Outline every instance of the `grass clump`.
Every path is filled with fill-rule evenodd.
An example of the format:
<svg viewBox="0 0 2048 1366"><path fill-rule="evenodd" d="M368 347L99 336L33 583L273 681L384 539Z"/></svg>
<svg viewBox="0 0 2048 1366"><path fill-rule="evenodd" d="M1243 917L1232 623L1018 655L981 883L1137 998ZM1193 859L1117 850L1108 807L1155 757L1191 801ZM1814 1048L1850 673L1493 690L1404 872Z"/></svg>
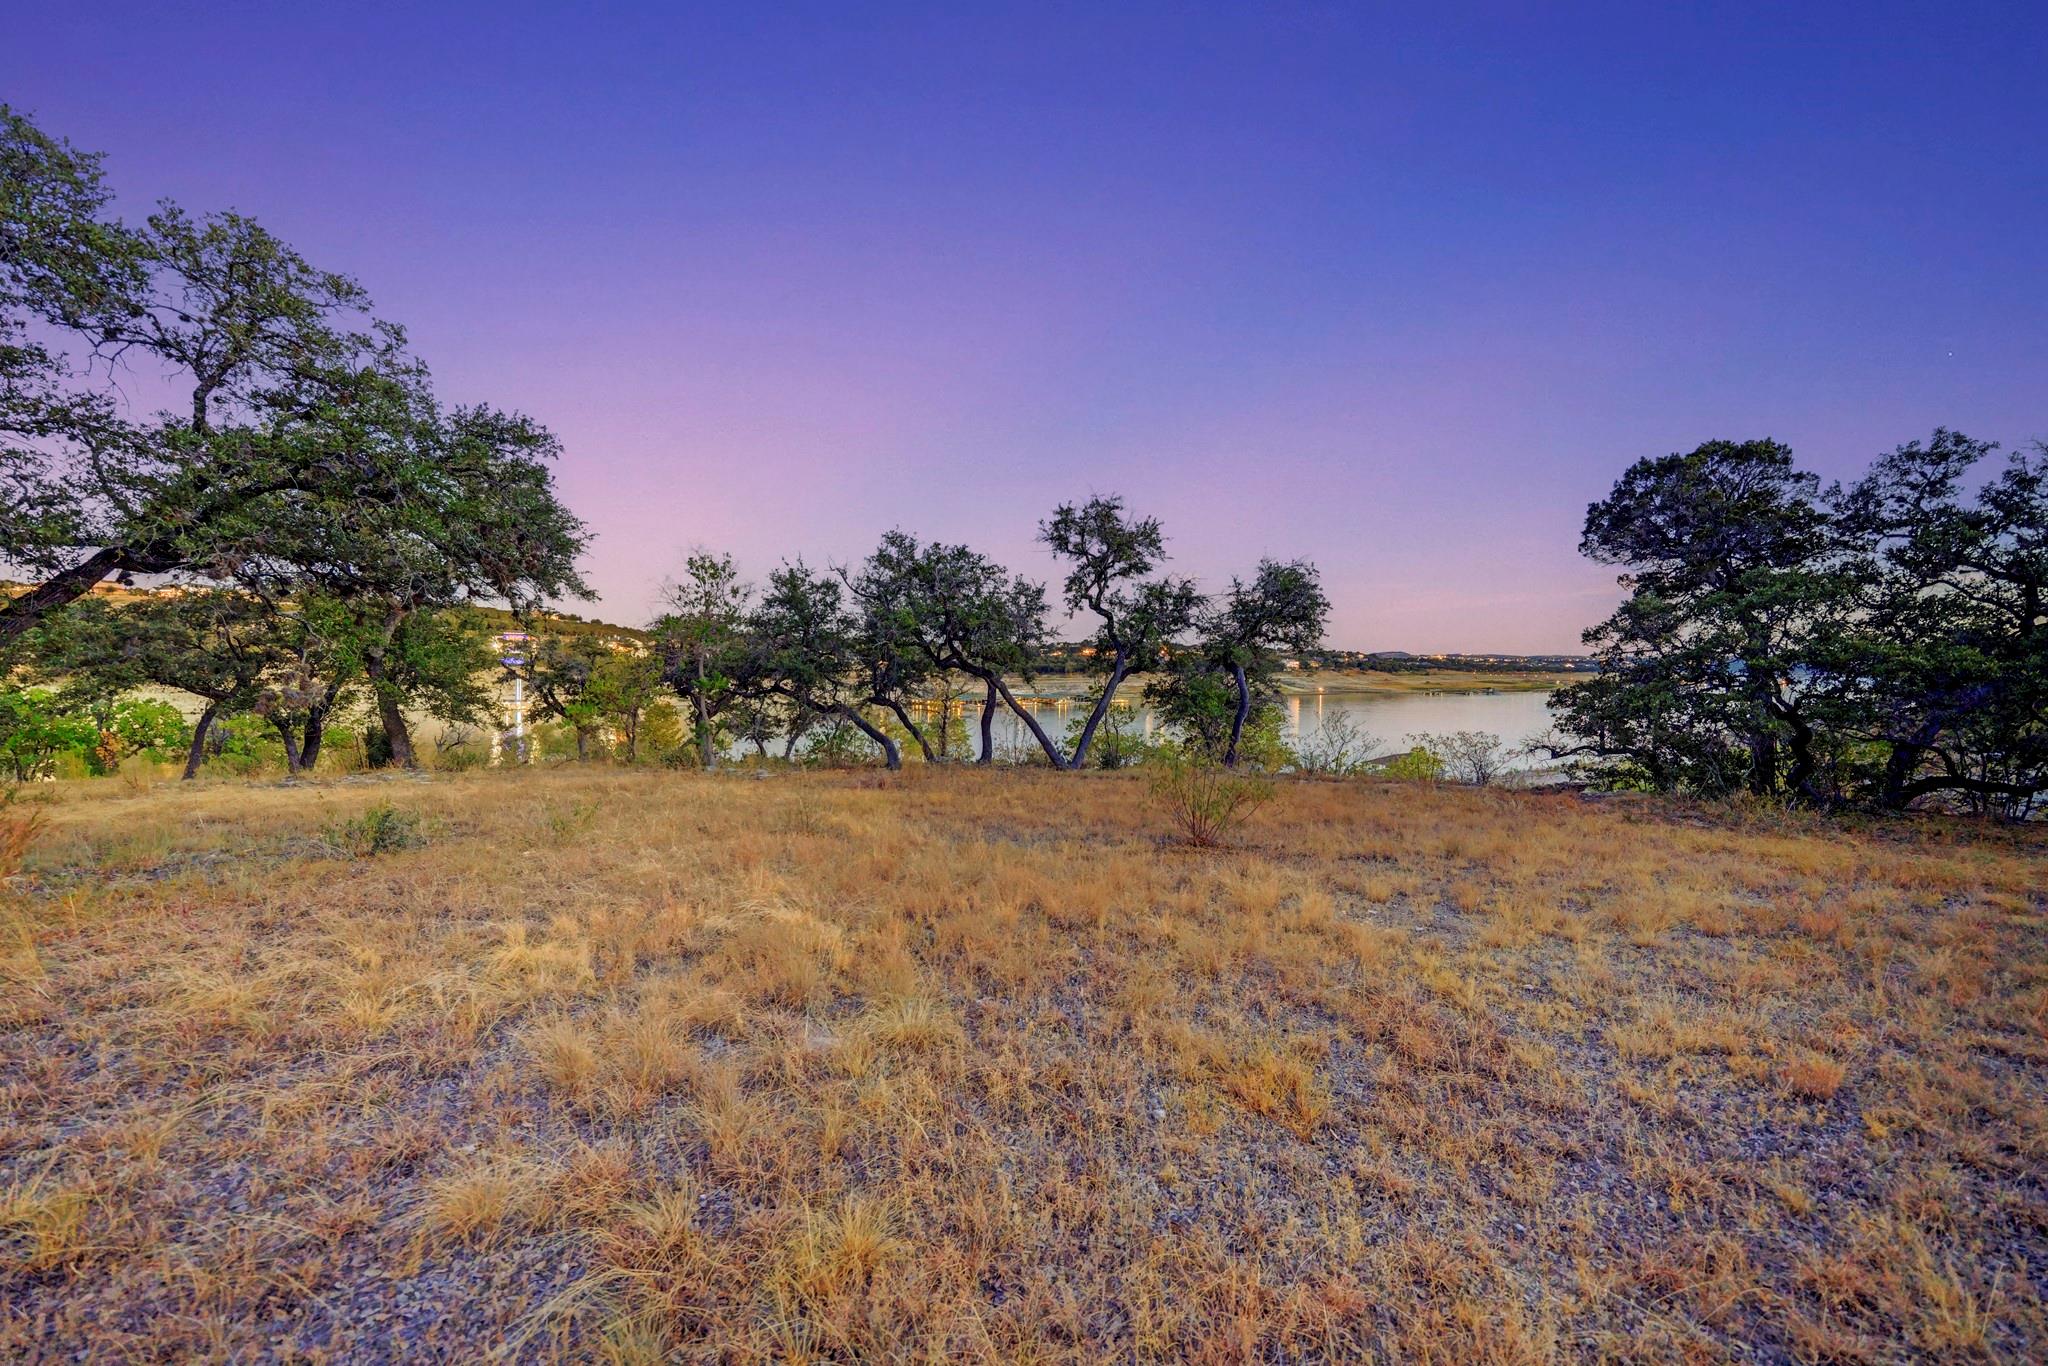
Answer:
<svg viewBox="0 0 2048 1366"><path fill-rule="evenodd" d="M424 846L427 842L425 824L419 812L410 808L397 806L387 801L377 803L359 814L331 827L328 841L353 857L368 858L387 853Z"/></svg>

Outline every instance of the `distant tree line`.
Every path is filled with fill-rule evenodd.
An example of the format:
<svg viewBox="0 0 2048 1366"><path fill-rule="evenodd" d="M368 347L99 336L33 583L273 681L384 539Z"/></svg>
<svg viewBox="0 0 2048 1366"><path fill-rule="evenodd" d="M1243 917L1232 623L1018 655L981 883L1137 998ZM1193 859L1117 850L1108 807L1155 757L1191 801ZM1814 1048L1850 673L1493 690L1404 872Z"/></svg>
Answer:
<svg viewBox="0 0 2048 1366"><path fill-rule="evenodd" d="M1740 793L1827 808L1856 804L1897 811L1927 801L2010 815L2030 815L2048 783L2048 450L2036 445L1988 468L1996 446L1943 429L1881 457L1860 481L1825 488L1776 441L1710 442L1687 453L1639 460L1586 516L1582 552L1623 569L1627 596L1611 617L1585 633L1600 674L1552 695L1560 736L1550 751L1577 760L1602 781L1711 796Z"/></svg>
<svg viewBox="0 0 2048 1366"><path fill-rule="evenodd" d="M370 716L376 758L416 764L411 718L424 713L456 726L493 719L499 669L477 609L500 602L525 619L550 598L585 592L575 567L587 535L553 493L554 438L531 419L485 406L448 408L435 397L426 368L353 279L316 268L250 218L234 212L195 216L167 201L137 224L114 215L99 160L0 106L0 560L33 580L0 603L0 644L18 712L56 718L55 728L17 727L48 751L78 714L103 719L94 750L118 748L112 707L139 690L164 689L197 699L185 742L188 777L225 742L216 727L257 718L294 772L318 763L332 720L352 708ZM982 760L997 706L1013 710L1055 766L1087 764L1127 676L1174 660L1156 696L1231 764L1269 691L1277 650L1315 647L1328 607L1310 565L1267 563L1212 604L1189 581L1160 573L1166 546L1157 521L1128 516L1117 498L1060 507L1041 534L1070 567L1063 603L1096 623L1091 664L1103 681L1085 724L1071 742L1048 735L1005 681L1031 675L1049 640L1047 592L963 546L927 544L893 531L861 566L830 573L788 563L753 590L725 556L694 555L646 649L580 629L541 630L510 668L586 754L599 733L621 732L629 758L661 689L681 702L700 764L715 766L732 717L753 736L844 723L900 763L899 734L933 760L955 752L944 722L930 735L916 708L966 678L984 688ZM123 400L122 373L143 367L162 374L170 399L143 416ZM141 575L174 590L109 596L94 587Z"/></svg>
<svg viewBox="0 0 2048 1366"><path fill-rule="evenodd" d="M1052 767L1117 766L1140 750L1119 703L1134 676L1181 746L1226 766L1277 763L1277 675L1289 659L1320 661L1328 603L1313 564L1267 559L1214 595L1169 571L1161 524L1101 495L1055 508L1038 533L1065 571L1056 595L972 549L891 531L858 563L821 570L796 559L749 585L728 555L694 554L648 631L623 635L540 609L587 592L575 568L588 536L553 490L554 436L515 411L442 403L400 328L376 316L360 284L317 267L242 213L192 214L167 201L136 223L114 214L99 160L0 105L0 562L29 584L0 600L0 766L17 778L43 773L61 752L104 772L127 754L183 751L186 774L263 739L293 772L318 764L338 717L360 717L366 759L416 765L413 719L431 715L454 732L496 720L498 683L514 678L582 754L680 749L710 768L736 743L830 752L865 743L896 767L909 747L926 761L995 760L994 720L1006 710ZM1720 442L1635 464L1586 517L1584 553L1623 569L1627 598L1586 636L1598 673L1557 693L1551 751L1607 785L1897 810L1928 802L2027 816L2048 788L2048 452L2037 446L1989 467L1994 447L1944 430L1883 456L1859 482L1824 489L1780 444ZM1069 730L1053 736L1012 687L1051 667L1084 669L1098 681ZM1494 773L1493 737L1457 737L1398 756L1416 775ZM504 664L492 646L492 611L534 625L527 648ZM1089 624L1086 641L1056 657L1049 622L1056 609ZM1295 766L1336 772L1355 763L1329 746ZM190 722L149 690L192 698ZM162 391L151 407L129 401L134 385ZM140 576L166 592L112 592ZM978 706L978 745L962 722Z"/></svg>
<svg viewBox="0 0 2048 1366"><path fill-rule="evenodd" d="M1228 767L1239 763L1249 724L1271 703L1283 652L1311 648L1320 641L1329 606L1311 563L1267 561L1212 599L1189 580L1163 573L1166 540L1157 519L1132 516L1119 498L1099 496L1059 507L1040 527L1040 538L1069 568L1062 595L1066 609L1095 623L1084 666L1100 680L1072 736L1054 737L1011 687L1033 679L1048 641L1048 590L965 546L925 542L897 529L859 564L824 571L797 560L783 564L756 587L743 581L731 556L695 553L669 594L669 609L650 628L653 664L607 663L608 645L537 650L523 669L548 712L571 723L606 679L632 669L638 697L653 676L682 704L701 766L716 767L728 734L795 741L823 720L851 726L897 768L906 742L928 763L954 756L950 723L962 678L981 689L977 762L995 762L994 719L1007 709L1053 768L1088 767L1129 678L1147 672L1146 696L1194 746Z"/></svg>

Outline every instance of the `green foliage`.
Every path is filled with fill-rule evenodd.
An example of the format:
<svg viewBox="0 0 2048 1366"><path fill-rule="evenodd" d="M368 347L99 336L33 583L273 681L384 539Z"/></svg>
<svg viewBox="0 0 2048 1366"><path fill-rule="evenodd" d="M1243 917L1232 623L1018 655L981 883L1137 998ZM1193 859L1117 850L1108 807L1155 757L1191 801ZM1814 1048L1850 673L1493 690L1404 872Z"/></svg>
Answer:
<svg viewBox="0 0 2048 1366"><path fill-rule="evenodd" d="M246 776L262 770L284 767L284 750L276 731L262 718L252 713L238 713L219 718L211 729L206 747L209 763L236 775Z"/></svg>
<svg viewBox="0 0 2048 1366"><path fill-rule="evenodd" d="M1237 758L1240 765L1267 772L1278 772L1294 766L1297 757L1285 738L1285 718L1279 706L1263 706L1254 711L1239 740Z"/></svg>
<svg viewBox="0 0 2048 1366"><path fill-rule="evenodd" d="M804 766L818 768L837 768L857 766L869 762L875 754L875 747L871 739L843 716L834 715L823 718L809 734L797 756Z"/></svg>
<svg viewBox="0 0 2048 1366"><path fill-rule="evenodd" d="M1112 705L1105 713L1085 758L1089 766L1105 770L1119 770L1146 762L1155 748L1144 736L1139 714L1131 708ZM1085 716L1076 716L1070 722L1064 737L1064 744L1069 753L1079 753L1079 740L1087 720Z"/></svg>
<svg viewBox="0 0 2048 1366"><path fill-rule="evenodd" d="M1441 781L1445 776L1446 770L1444 760L1424 746L1417 744L1406 753L1394 757L1379 767L1379 773L1390 778L1412 781Z"/></svg>
<svg viewBox="0 0 2048 1366"><path fill-rule="evenodd" d="M672 702L655 702L647 708L640 722L639 757L666 763L671 755L683 748L685 733L681 712Z"/></svg>
<svg viewBox="0 0 2048 1366"><path fill-rule="evenodd" d="M859 621L854 637L859 653L878 660L869 695L902 699L917 680L941 673L963 673L993 686L1008 674L1028 680L1047 643L1044 586L1008 574L1000 565L963 545L924 544L901 531L890 531L856 573L844 574ZM1066 760L1051 737L1034 732L1034 737L1051 763L1062 766ZM1019 710L1020 718L1030 730L1036 722Z"/></svg>
<svg viewBox="0 0 2048 1366"><path fill-rule="evenodd" d="M153 762L164 762L182 757L191 740L191 726L178 707L161 699L122 697L112 704L89 758L89 766L95 775L112 774L124 760L138 756Z"/></svg>
<svg viewBox="0 0 2048 1366"><path fill-rule="evenodd" d="M1924 797L2022 816L2048 791L2048 634L2040 629L2048 593L2048 452L2021 453L1966 499L1965 476L1995 448L1944 430L1927 443L1898 447L1854 487L1824 492L1777 442L1709 442L1688 453L1638 461L1588 514L1583 549L1593 558L1623 567L1629 595L1610 618L1586 634L1602 672L1552 696L1562 738L1549 748L1598 782L1717 796L1736 792L1827 807L1858 801L1898 810Z"/></svg>
<svg viewBox="0 0 2048 1366"><path fill-rule="evenodd" d="M1165 540L1157 518L1128 519L1121 498L1096 496L1079 505L1062 504L1040 528L1040 541L1071 566L1064 584L1064 599L1070 613L1092 613L1098 624L1087 663L1090 671L1105 676L1104 686L1089 714L1101 718L1092 732L1085 717L1067 739L1074 766L1086 765L1092 745L1099 742L1125 673L1159 658L1177 638L1193 625L1203 600L1191 579L1152 576L1166 559ZM1104 766L1119 767L1124 760L1114 759Z"/></svg>
<svg viewBox="0 0 2048 1366"><path fill-rule="evenodd" d="M687 707L698 763L705 768L715 767L720 746L717 718L739 699L738 678L748 670L747 643L744 626L751 590L741 579L732 556L697 552L687 558L684 578L668 588L669 609L652 627L656 652L662 663L662 677Z"/></svg>
<svg viewBox="0 0 2048 1366"><path fill-rule="evenodd" d="M17 783L50 776L59 755L71 753L83 756L91 751L99 737L98 727L82 712L67 708L56 691L0 684L0 763Z"/></svg>
<svg viewBox="0 0 2048 1366"><path fill-rule="evenodd" d="M485 406L444 406L399 329L370 317L366 293L349 278L317 269L253 221L235 212L193 217L167 201L137 226L110 218L98 163L2 106L0 110L0 560L26 566L43 580L0 606L0 645L93 605L80 600L109 575L181 574L237 587L196 606L165 596L122 624L147 627L77 668L182 675L188 682L151 678L234 710L253 707L310 751L352 680L367 679L396 758L412 763L406 708L454 721L475 720L484 704L470 629L443 614L486 598L529 611L547 594L584 592L574 567L586 533L553 495L554 437L530 419ZM112 356L148 363L191 400L189 409L137 418L116 387Z"/></svg>
<svg viewBox="0 0 2048 1366"><path fill-rule="evenodd" d="M373 805L357 816L337 824L330 829L329 842L355 858L368 858L385 853L424 845L427 841L425 826L419 812L386 801Z"/></svg>
<svg viewBox="0 0 2048 1366"><path fill-rule="evenodd" d="M928 710L921 716L921 722L937 756L943 760L959 760L974 757L977 740L970 735L967 706L948 680L941 679L930 685L925 699L937 709L935 713Z"/></svg>
<svg viewBox="0 0 2048 1366"><path fill-rule="evenodd" d="M1182 748L1205 761L1223 763L1230 755L1239 696L1233 674L1215 668L1205 656L1191 651L1178 654L1147 687L1146 698L1157 709L1159 717ZM1241 734L1237 736L1237 761L1251 767L1275 772L1293 765L1296 757L1284 740L1285 719L1269 691L1270 679L1250 672L1245 679L1252 692L1251 712Z"/></svg>
<svg viewBox="0 0 2048 1366"><path fill-rule="evenodd" d="M1274 796L1274 785L1269 779L1232 770L1183 755L1164 756L1151 768L1150 791L1174 825L1184 843L1208 849L1223 844Z"/></svg>

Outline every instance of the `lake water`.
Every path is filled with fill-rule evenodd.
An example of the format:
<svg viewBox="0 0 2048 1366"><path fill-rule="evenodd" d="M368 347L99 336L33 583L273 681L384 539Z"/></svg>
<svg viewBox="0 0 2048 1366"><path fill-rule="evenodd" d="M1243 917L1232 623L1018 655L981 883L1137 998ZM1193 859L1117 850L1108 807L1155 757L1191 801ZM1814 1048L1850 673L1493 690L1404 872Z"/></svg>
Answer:
<svg viewBox="0 0 2048 1366"><path fill-rule="evenodd" d="M1281 700L1284 736L1291 745L1312 737L1333 717L1344 716L1368 739L1361 747L1364 755L1377 756L1408 748L1408 735L1478 730L1498 735L1511 751L1552 729L1546 691L1490 693L1326 694L1289 695ZM1088 701L1029 701L1025 704L1054 741L1063 741L1070 724L1088 714ZM1022 723L1005 708L997 714L994 732L998 753L1027 748L1036 754L1037 746ZM1138 705L1129 708L1144 735L1152 736L1160 724L1151 708ZM978 753L980 705L977 699L966 709L970 744ZM1548 761L1517 758L1510 761L1512 767L1535 767ZM1135 701L1134 689L1123 694Z"/></svg>
<svg viewBox="0 0 2048 1366"><path fill-rule="evenodd" d="M1549 762L1514 754L1524 743L1551 730L1546 691L1373 694L1297 694L1282 698L1283 736L1291 746L1313 738L1332 718L1347 716L1360 736L1353 757L1375 757L1409 748L1409 736L1462 731L1489 732L1500 737L1509 754L1508 768L1536 768ZM1093 699L1034 699L1024 703L1048 734L1064 747L1069 727L1086 716ZM996 714L993 730L998 756L1034 759L1041 753L1025 726L1005 707ZM1120 695L1118 711L1133 717L1140 732L1149 739L1160 731L1157 713L1140 702L1140 688L1127 686ZM979 753L980 700L976 697L966 705L967 758ZM749 744L733 740L726 752L737 759L753 752ZM511 730L498 735L493 751L518 745ZM930 733L935 716L928 712L918 718ZM780 754L780 740L771 749Z"/></svg>

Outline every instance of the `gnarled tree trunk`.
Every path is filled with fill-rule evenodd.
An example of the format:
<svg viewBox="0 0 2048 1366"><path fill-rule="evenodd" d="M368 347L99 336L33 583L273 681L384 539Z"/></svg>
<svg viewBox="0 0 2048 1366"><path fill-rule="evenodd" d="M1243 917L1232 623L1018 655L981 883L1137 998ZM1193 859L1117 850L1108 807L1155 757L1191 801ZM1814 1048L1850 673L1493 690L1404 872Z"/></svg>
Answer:
<svg viewBox="0 0 2048 1366"><path fill-rule="evenodd" d="M840 704L836 710L883 750L887 769L900 770L902 763L901 753L894 741L860 714L857 709L847 704Z"/></svg>
<svg viewBox="0 0 2048 1366"><path fill-rule="evenodd" d="M981 749L977 764L990 767L994 761L992 732L994 717L999 704L999 700L995 684L988 683L980 720Z"/></svg>
<svg viewBox="0 0 2048 1366"><path fill-rule="evenodd" d="M1242 664L1233 664L1233 675L1237 693L1237 702L1224 761L1225 766L1234 767L1238 760L1238 752L1241 740L1250 712L1250 698L1247 672Z"/></svg>
<svg viewBox="0 0 2048 1366"><path fill-rule="evenodd" d="M182 780L191 780L195 778L204 760L205 745L221 706L218 701L211 701L206 706L195 724L186 766L182 775Z"/></svg>
<svg viewBox="0 0 2048 1366"><path fill-rule="evenodd" d="M277 730L285 753L288 775L297 776L302 770L302 758L297 736L289 719L275 716L272 719L273 728Z"/></svg>
<svg viewBox="0 0 2048 1366"><path fill-rule="evenodd" d="M324 726L329 708L324 704L310 708L304 725L303 738L300 748L300 763L303 771L311 772L317 763L324 739Z"/></svg>
<svg viewBox="0 0 2048 1366"><path fill-rule="evenodd" d="M1105 717L1126 674L1127 660L1124 650L1118 647L1114 656L1111 673L1087 719L1068 766L1075 769L1083 767L1097 729Z"/></svg>
<svg viewBox="0 0 2048 1366"><path fill-rule="evenodd" d="M917 726L901 703L894 699L876 699L889 708L919 747L926 763L936 763L936 757L933 748L926 738L922 730Z"/></svg>
<svg viewBox="0 0 2048 1366"><path fill-rule="evenodd" d="M1068 765L1065 757L1033 715L1023 707L1002 681L999 675L988 672L978 674L1002 699L1005 704L1016 714L1038 742L1055 769L1066 769Z"/></svg>
<svg viewBox="0 0 2048 1366"><path fill-rule="evenodd" d="M103 548L74 567L62 570L35 586L0 605L0 644L4 644L35 626L45 615L74 601L90 592L92 587L120 567L122 556L118 548Z"/></svg>

